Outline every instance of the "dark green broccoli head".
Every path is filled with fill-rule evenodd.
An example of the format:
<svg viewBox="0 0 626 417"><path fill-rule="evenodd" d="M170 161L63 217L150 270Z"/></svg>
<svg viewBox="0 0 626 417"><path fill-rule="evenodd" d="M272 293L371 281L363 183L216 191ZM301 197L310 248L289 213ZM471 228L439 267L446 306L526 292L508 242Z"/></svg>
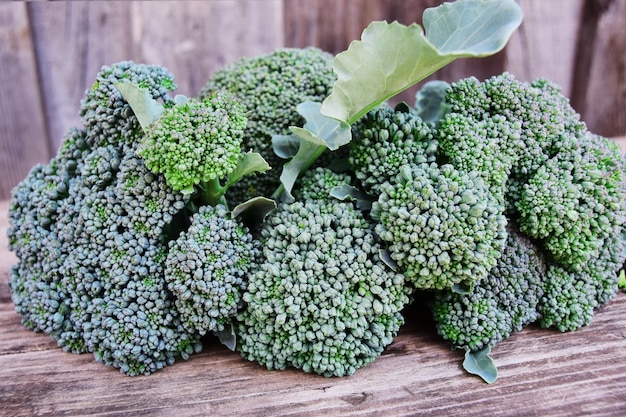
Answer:
<svg viewBox="0 0 626 417"><path fill-rule="evenodd" d="M262 261L256 273L251 277L244 297L247 307L238 317L239 350L244 358L256 361L271 369L283 369L290 366L328 376L340 376L349 375L376 358L391 341L403 322L400 312L408 301L407 291L402 275L389 270L379 257L380 245L360 212L347 203L315 201L311 200L281 206L268 217L262 228Z"/></svg>
<svg viewBox="0 0 626 417"><path fill-rule="evenodd" d="M440 161L451 164L457 169L465 171L477 171L500 201L504 204L507 183L512 170L519 157L516 149L519 145L522 123L518 121L509 122L504 116L498 114L480 119L470 114L456 113L448 113L438 124L433 134L439 144L438 155Z"/></svg>
<svg viewBox="0 0 626 417"><path fill-rule="evenodd" d="M140 139L143 135L140 125L131 108L114 85L119 82L130 82L149 92L154 99L163 101L168 105L172 105L172 99L168 96L168 92L176 88L173 75L166 69L160 66L152 65L137 64L131 61L124 61L108 66L103 66L91 88L85 92L85 96L81 103L80 113L84 126L88 133L87 139L91 145L100 146L111 144L117 146L125 142L132 143Z"/></svg>
<svg viewBox="0 0 626 417"><path fill-rule="evenodd" d="M590 133L574 138L570 137L561 147L559 152L541 167L536 172L523 187L520 200L516 202L521 230L534 238L541 239L546 249L562 264L576 269L581 267L588 261L597 257L607 239L620 234L626 218L626 186L619 148L608 140Z"/></svg>
<svg viewBox="0 0 626 417"><path fill-rule="evenodd" d="M461 293L450 290L436 291L431 309L439 334L454 346L466 350L476 351L488 346L492 347L510 335L538 318L537 307L542 296L546 266L539 248L532 241L515 230L509 228L505 248L495 267L491 269L487 277L481 280L467 293Z"/></svg>
<svg viewBox="0 0 626 417"><path fill-rule="evenodd" d="M430 126L419 118L414 112L392 109L385 104L371 111L358 121L352 128L353 136L349 146L349 161L364 191L375 196L379 194L379 186L388 181L399 173L401 167L410 164L428 163L433 162L437 144L433 139Z"/></svg>
<svg viewBox="0 0 626 417"><path fill-rule="evenodd" d="M233 171L241 157L241 146L247 120L245 108L241 102L233 96L224 92L218 92L202 100L190 99L183 103L167 108L162 116L154 123L150 125L137 150L137 154L143 158L146 165L153 172L163 174L169 184L174 190L189 194L193 192L196 185L220 181Z"/></svg>
<svg viewBox="0 0 626 417"><path fill-rule="evenodd" d="M246 287L249 275L253 274L259 252L259 246L247 229L235 219L230 218L230 214L224 206L203 206L193 215L190 227L175 240L170 242L165 264L165 278L174 297L183 327L193 333L197 332L202 335L211 331L222 331L242 307L241 296Z"/></svg>
<svg viewBox="0 0 626 417"><path fill-rule="evenodd" d="M621 236L613 236L606 241L598 254L576 270L557 264L550 265L545 282L545 289L543 297L538 308L541 315L541 326L546 327L554 327L561 331L572 331L589 324L593 317L595 308L605 304L617 294L619 283L619 272L626 258L625 243Z"/></svg>
<svg viewBox="0 0 626 417"><path fill-rule="evenodd" d="M474 171L467 173L457 170L449 164L438 167L435 163L402 167L400 174L391 182L381 185L381 196L372 205L372 217L379 222L376 226L376 231L383 241L388 242L391 258L396 262L411 284L420 289L446 289L458 284L470 286L485 277L501 255L506 236L506 219L502 213L503 208L491 193L480 175Z"/></svg>
<svg viewBox="0 0 626 417"><path fill-rule="evenodd" d="M329 94L336 77L332 69L333 56L315 48L283 48L270 53L249 58L242 58L214 73L199 94L199 98L207 97L219 90L226 90L242 101L248 113L248 123L245 130L243 149L260 153L273 169L266 175L245 178L229 190L229 198L237 202L245 201L251 196L263 195L269 197L279 184L279 177L284 160L278 157L273 151L271 139L274 134L289 134L289 126L303 126L304 120L296 110L297 105L306 101L322 102Z"/></svg>

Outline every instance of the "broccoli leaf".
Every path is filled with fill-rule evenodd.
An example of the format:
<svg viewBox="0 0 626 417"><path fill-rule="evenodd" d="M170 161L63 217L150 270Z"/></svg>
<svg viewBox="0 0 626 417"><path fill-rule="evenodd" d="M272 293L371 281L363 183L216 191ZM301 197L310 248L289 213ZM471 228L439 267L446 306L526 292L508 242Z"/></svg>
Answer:
<svg viewBox="0 0 626 417"><path fill-rule="evenodd" d="M272 144L274 152L277 156L283 159L290 159L294 157L297 153L299 148L300 142L300 138L293 134L287 135L276 135L272 136Z"/></svg>
<svg viewBox="0 0 626 417"><path fill-rule="evenodd" d="M486 382L490 384L496 381L498 374L497 369L493 360L489 355L491 351L491 346L487 346L479 351L466 351L463 367L468 373L479 376Z"/></svg>
<svg viewBox="0 0 626 417"><path fill-rule="evenodd" d="M228 176L225 186L226 189L241 179L243 176L254 173L262 173L272 168L259 153L253 152L249 152L242 155L238 163L233 171Z"/></svg>
<svg viewBox="0 0 626 417"><path fill-rule="evenodd" d="M297 111L305 118L306 122L303 128L291 127L293 138L288 140L281 136L273 140L274 145L289 142L293 143L295 139L299 140L298 150L291 160L284 165L280 178L281 186L274 195L275 198L287 201L294 201L291 191L299 174L304 171L327 149L335 150L351 141L351 128L347 123L324 116L320 111L321 103L308 101L297 105ZM276 148L274 152L282 152Z"/></svg>
<svg viewBox="0 0 626 417"><path fill-rule="evenodd" d="M406 26L399 23L373 22L365 29L360 40L352 42L348 49L335 57L333 67L338 77L330 96L325 99L321 111L324 115L352 124L374 107L410 87L456 59L464 57L482 57L494 54L502 49L515 29L522 23L522 11L514 0L460 0L425 10L423 17L424 30L417 24Z"/></svg>
<svg viewBox="0 0 626 417"><path fill-rule="evenodd" d="M363 211L370 210L374 199L357 188L349 185L342 185L332 188L330 195L335 198L342 201L354 201L358 209Z"/></svg>
<svg viewBox="0 0 626 417"><path fill-rule="evenodd" d="M275 201L264 197L256 197L236 206L231 212L232 218L240 218L241 222L250 229L253 230L260 226L263 222L268 214L276 208L276 204Z"/></svg>
<svg viewBox="0 0 626 417"><path fill-rule="evenodd" d="M416 93L415 108L420 118L428 123L436 123L447 113L449 106L445 100L448 88L450 84L444 81L435 80L427 83Z"/></svg>
<svg viewBox="0 0 626 417"><path fill-rule="evenodd" d="M165 109L163 105L153 98L148 90L143 89L132 83L115 83L114 86L121 92L123 99L127 101L138 120L143 130L145 131L149 125L158 119L163 113Z"/></svg>
<svg viewBox="0 0 626 417"><path fill-rule="evenodd" d="M220 331L215 331L213 332L218 338L221 343L226 346L229 350L234 351L236 348L236 335L233 324L232 323L226 324L224 329Z"/></svg>

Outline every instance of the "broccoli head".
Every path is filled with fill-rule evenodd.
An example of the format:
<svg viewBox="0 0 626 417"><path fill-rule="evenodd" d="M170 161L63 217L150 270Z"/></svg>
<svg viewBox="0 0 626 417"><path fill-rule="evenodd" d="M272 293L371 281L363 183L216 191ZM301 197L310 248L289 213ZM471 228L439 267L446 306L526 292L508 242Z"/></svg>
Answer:
<svg viewBox="0 0 626 417"><path fill-rule="evenodd" d="M243 357L260 363L271 369L283 369L289 366L327 376L342 376L352 374L359 368L374 360L392 340L403 321L400 311L409 301L403 276L388 269L379 256L380 246L362 214L349 203L327 200L306 200L283 205L269 215L261 230L262 253L259 269L251 277L243 300L248 304L238 317L239 349Z"/></svg>
<svg viewBox="0 0 626 417"><path fill-rule="evenodd" d="M306 101L322 102L329 94L336 77L332 69L333 56L316 48L282 48L270 53L249 58L241 58L214 73L199 93L200 98L208 97L218 90L225 90L241 100L248 114L248 120L242 145L244 149L260 153L273 169L265 175L245 178L237 184L233 186L227 195L230 200L238 203L247 200L250 195L270 196L280 183L279 178L281 167L286 162L274 153L271 140L273 135L289 134L289 126L303 126L304 120L296 110L297 105Z"/></svg>
<svg viewBox="0 0 626 417"><path fill-rule="evenodd" d="M541 166L522 188L521 198L516 202L521 230L533 238L540 239L545 247L560 264L578 269L597 257L609 238L620 235L626 218L626 186L619 147L605 138L587 132L579 137L569 137L561 146L559 152Z"/></svg>
<svg viewBox="0 0 626 417"><path fill-rule="evenodd" d="M175 89L174 76L166 69L157 65L138 64L131 61L123 61L109 66L103 66L98 74L91 88L85 92L85 96L81 103L80 113L82 122L88 132L87 139L91 146L101 146L109 144L116 146L125 142L132 143L142 138L143 134L141 127L131 108L114 85L119 82L129 82L137 85L148 92L156 100L161 100L167 105L173 104L173 99L169 97L168 92Z"/></svg>
<svg viewBox="0 0 626 417"><path fill-rule="evenodd" d="M164 113L157 121L150 125L137 150L137 154L142 157L147 167L154 172L164 175L168 183L174 190L189 194L193 192L196 185L203 185L209 204L217 204L223 194L220 182L234 170L241 157L241 145L247 120L245 107L229 93L217 92L202 100L192 99L165 109Z"/></svg>
<svg viewBox="0 0 626 417"><path fill-rule="evenodd" d="M369 112L352 127L353 135L352 140L349 144L349 161L355 176L359 181L364 191L378 197L380 185L388 181L399 173L401 167L405 165L427 163L433 162L437 144L433 139L430 126L413 112L399 108L395 110L386 105L382 105Z"/></svg>
<svg viewBox="0 0 626 417"><path fill-rule="evenodd" d="M508 235L505 248L495 267L467 293L460 293L449 289L435 292L431 307L438 333L455 347L471 351L478 351L487 346L492 347L515 332L520 331L524 326L538 319L537 307L542 297L546 265L539 248L528 238L512 228L508 228Z"/></svg>
<svg viewBox="0 0 626 417"><path fill-rule="evenodd" d="M201 206L199 212L193 215L189 229L182 232L177 239L170 242L165 262L165 279L175 299L175 305L180 315L183 326L192 333L197 332L202 335L210 331L223 331L225 327L242 307L241 297L249 276L255 270L260 244L252 237L247 228L231 217L225 206Z"/></svg>
<svg viewBox="0 0 626 417"><path fill-rule="evenodd" d="M485 277L501 255L505 243L507 222L501 205L491 193L480 175L474 171L466 172L456 170L452 165L446 164L439 167L436 163L404 166L395 179L380 186L381 194L372 206L371 216L378 222L375 229L381 239L389 243L390 256L404 273L410 283L420 289L444 289L459 285L471 286Z"/></svg>

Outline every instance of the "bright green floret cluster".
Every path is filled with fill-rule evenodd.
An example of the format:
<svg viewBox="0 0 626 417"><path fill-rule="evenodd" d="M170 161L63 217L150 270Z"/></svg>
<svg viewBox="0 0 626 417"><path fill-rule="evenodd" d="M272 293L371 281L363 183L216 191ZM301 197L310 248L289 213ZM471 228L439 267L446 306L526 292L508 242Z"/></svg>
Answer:
<svg viewBox="0 0 626 417"><path fill-rule="evenodd" d="M261 231L262 261L256 273L251 277L244 297L247 307L239 316L239 349L243 357L260 363L271 369L284 369L289 366L327 376L347 376L377 358L397 333L403 321L401 311L409 300L403 276L390 270L380 259L379 254L381 248L370 226L361 213L350 203L322 199L302 201L282 205L266 219Z"/></svg>
<svg viewBox="0 0 626 417"><path fill-rule="evenodd" d="M236 219L231 218L226 206L201 206L199 212L193 215L189 229L182 232L178 238L170 242L169 249L165 262L165 279L175 299L175 305L180 315L183 327L192 333L196 332L203 335L211 331L224 331L242 306L242 292L246 288L248 274L252 274L256 267L256 260L259 254L259 242L252 237L247 228Z"/></svg>
<svg viewBox="0 0 626 417"><path fill-rule="evenodd" d="M242 149L260 153L272 168L266 175L245 178L232 188L227 195L230 201L239 203L254 195L270 196L280 184L279 179L281 168L285 162L273 152L272 136L288 134L290 126L303 126L304 120L296 109L298 104L308 101L321 102L329 95L336 76L332 69L332 55L316 48L282 48L267 54L246 58L242 58L222 68L214 73L199 93L200 98L208 97L216 91L225 90L240 99L248 113L248 121L244 136Z"/></svg>
<svg viewBox="0 0 626 417"><path fill-rule="evenodd" d="M399 172L401 167L410 164L418 164L434 162L434 154L437 148L437 143L433 140L430 126L408 108L393 109L386 105L382 105L367 114L352 126L353 138L349 145L349 155L348 160L353 168L354 174L365 192L378 196L380 185L391 180Z"/></svg>
<svg viewBox="0 0 626 417"><path fill-rule="evenodd" d="M217 182L216 187L220 187L219 182L234 170L241 156L241 147L247 120L245 108L241 102L226 92L218 92L202 100L192 98L185 102L166 109L164 114L148 128L147 133L138 147L137 154L142 157L147 167L154 172L163 174L171 187L186 194L193 193L195 185L204 184L211 189L211 183Z"/></svg>

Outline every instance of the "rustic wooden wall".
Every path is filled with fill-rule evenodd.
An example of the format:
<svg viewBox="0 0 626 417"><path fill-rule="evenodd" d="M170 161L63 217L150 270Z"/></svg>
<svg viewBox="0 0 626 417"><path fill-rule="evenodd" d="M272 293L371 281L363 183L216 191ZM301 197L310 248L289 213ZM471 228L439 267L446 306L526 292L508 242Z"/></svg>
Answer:
<svg viewBox="0 0 626 417"><path fill-rule="evenodd" d="M300 47L313 45L334 53L344 50L372 20L397 20L403 23L419 22L424 8L440 4L440 0L214 0L199 2L18 2L0 3L0 199L7 198L11 189L35 163L47 161L55 152L68 128L79 124L78 111L80 100L101 66L127 59L166 66L176 76L180 94L195 95L213 71L236 58L268 52L282 46ZM483 78L508 70L524 81L545 76L561 85L592 130L606 136L623 136L626 132L626 0L519 0L525 12L525 21L504 51L489 59L456 61L433 76L450 81L471 75ZM412 98L413 89L401 97L408 100Z"/></svg>

